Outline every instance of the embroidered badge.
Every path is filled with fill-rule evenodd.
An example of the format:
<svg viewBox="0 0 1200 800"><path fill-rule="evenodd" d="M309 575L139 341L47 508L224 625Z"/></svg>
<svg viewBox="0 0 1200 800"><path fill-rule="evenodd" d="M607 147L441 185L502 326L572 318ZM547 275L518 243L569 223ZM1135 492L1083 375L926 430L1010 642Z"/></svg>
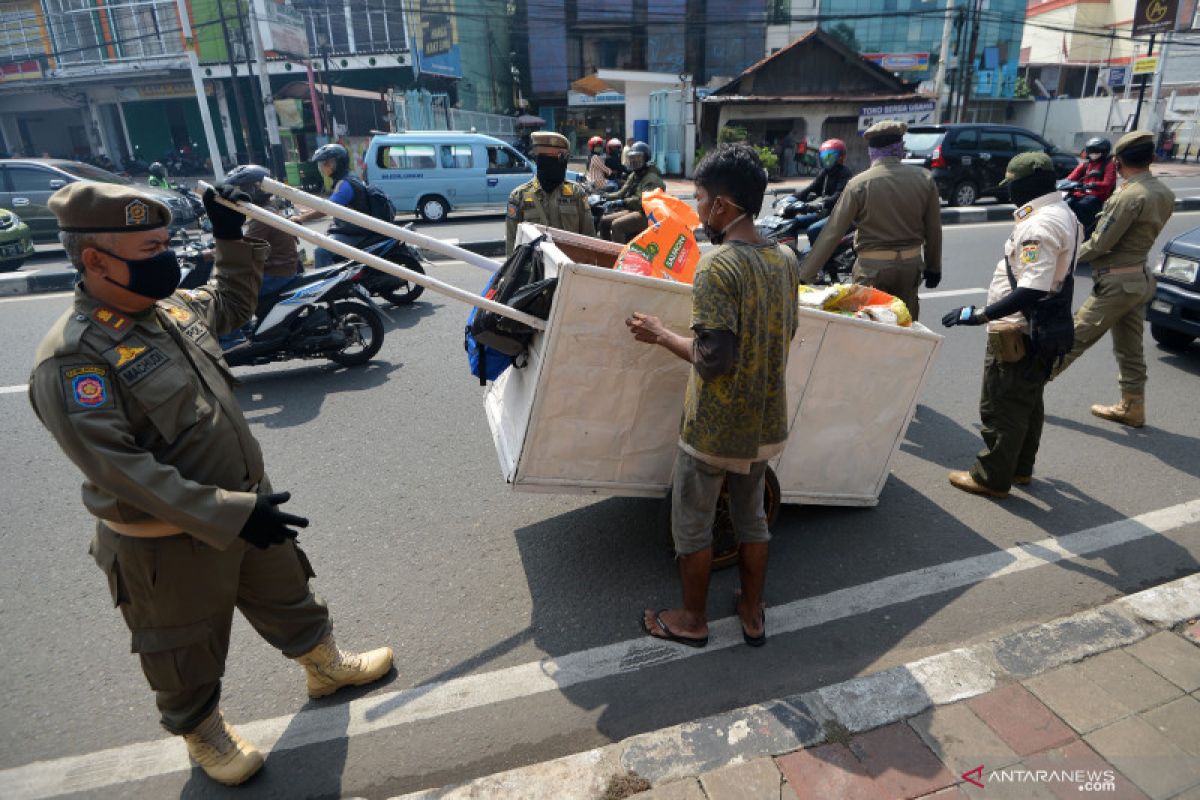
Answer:
<svg viewBox="0 0 1200 800"><path fill-rule="evenodd" d="M110 402L110 396L107 384L107 370L103 367L91 365L68 368L63 371L63 377L68 389L68 411L102 407Z"/></svg>
<svg viewBox="0 0 1200 800"><path fill-rule="evenodd" d="M1023 219L1027 217L1032 213L1034 209L1031 205L1027 205L1016 211L1015 215L1017 219Z"/></svg>
<svg viewBox="0 0 1200 800"><path fill-rule="evenodd" d="M91 315L92 319L97 322L115 332L122 332L130 326L129 319L118 313L105 308L98 308Z"/></svg>
<svg viewBox="0 0 1200 800"><path fill-rule="evenodd" d="M150 210L149 206L140 200L134 200L125 207L126 226L142 226L148 223Z"/></svg>
<svg viewBox="0 0 1200 800"><path fill-rule="evenodd" d="M1026 245L1021 248L1021 252L1020 259L1022 264L1034 264L1038 259L1040 250L1040 246L1036 244Z"/></svg>
<svg viewBox="0 0 1200 800"><path fill-rule="evenodd" d="M144 353L136 357L129 363L117 371L117 375L126 385L132 387L152 373L169 362L169 358L157 349L151 348Z"/></svg>
<svg viewBox="0 0 1200 800"><path fill-rule="evenodd" d="M563 196L568 197L573 196L573 189L569 183L564 183L562 186L562 192Z"/></svg>
<svg viewBox="0 0 1200 800"><path fill-rule="evenodd" d="M188 322L191 318L191 314L185 309L175 306L167 306L165 310L172 318L181 323Z"/></svg>
<svg viewBox="0 0 1200 800"><path fill-rule="evenodd" d="M118 355L118 360L115 367L122 367L133 360L147 349L145 346L138 347L124 346L117 346L116 350Z"/></svg>

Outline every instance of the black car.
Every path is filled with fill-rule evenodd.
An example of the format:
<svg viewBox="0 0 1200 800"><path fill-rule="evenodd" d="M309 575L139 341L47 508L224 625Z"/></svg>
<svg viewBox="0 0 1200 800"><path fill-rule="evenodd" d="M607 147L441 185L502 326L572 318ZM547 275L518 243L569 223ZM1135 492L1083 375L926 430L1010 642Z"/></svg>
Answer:
<svg viewBox="0 0 1200 800"><path fill-rule="evenodd" d="M970 206L979 198L989 196L1007 202L1007 192L999 185L1010 159L1021 152L1038 151L1046 152L1054 161L1057 177L1064 178L1078 163L1077 157L1059 150L1031 131L1013 126L989 124L948 124L944 125L911 127L904 138L906 152L904 162L930 168L942 199L955 206Z"/></svg>
<svg viewBox="0 0 1200 800"><path fill-rule="evenodd" d="M1200 335L1200 226L1180 235L1166 244L1163 249L1163 259L1155 268L1157 283L1155 294L1146 311L1152 336L1159 344L1169 348L1186 348Z"/></svg>

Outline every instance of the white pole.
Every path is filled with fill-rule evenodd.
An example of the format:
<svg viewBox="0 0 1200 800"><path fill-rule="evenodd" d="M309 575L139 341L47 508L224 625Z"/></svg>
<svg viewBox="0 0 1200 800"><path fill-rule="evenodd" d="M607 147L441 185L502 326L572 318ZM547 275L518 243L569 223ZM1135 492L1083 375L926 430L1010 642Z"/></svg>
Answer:
<svg viewBox="0 0 1200 800"><path fill-rule="evenodd" d="M546 330L546 321L418 272L406 268L315 231L276 214L248 203L231 202L217 196L215 201L270 226L286 232L357 262L401 278L476 307L488 310L538 330ZM276 187L284 185L266 178L263 182L263 188L273 191ZM212 187L202 181L197 184L202 194ZM366 220L374 219L363 215L356 215Z"/></svg>
<svg viewBox="0 0 1200 800"><path fill-rule="evenodd" d="M437 252L473 265L493 273L501 266L496 261L467 250L397 225L377 219L271 179L265 178L262 182L262 188L269 193L282 196L298 205L323 212L329 215L386 236Z"/></svg>
<svg viewBox="0 0 1200 800"><path fill-rule="evenodd" d="M1169 47L1172 37L1171 31L1164 35L1162 45L1158 54L1158 67L1153 79L1149 115L1151 124L1147 127L1158 137L1165 115L1159 112L1158 105L1162 80L1165 70ZM1157 138L1155 145L1157 149Z"/></svg>
<svg viewBox="0 0 1200 800"><path fill-rule="evenodd" d="M122 103L118 100L115 104L118 118L121 125L122 133L129 159L137 158L134 150L129 132L127 123L124 112Z"/></svg>
<svg viewBox="0 0 1200 800"><path fill-rule="evenodd" d="M231 160L236 160L237 149L232 127L227 95L223 82L214 80L214 87L218 103L218 110L221 117L221 121L227 152Z"/></svg>
<svg viewBox="0 0 1200 800"><path fill-rule="evenodd" d="M266 58L256 9L259 0L250 0L249 9L253 44L259 68L258 72L268 139L271 150L271 161L277 177L285 177L284 155L278 119L274 103Z"/></svg>
<svg viewBox="0 0 1200 800"><path fill-rule="evenodd" d="M939 60L935 80L935 124L940 124L942 119L943 103L943 94L945 79L949 57L950 40L953 27L954 0L947 0L944 25L940 47Z"/></svg>
<svg viewBox="0 0 1200 800"><path fill-rule="evenodd" d="M195 50L192 45L192 30L185 0L176 0L181 29L185 43L186 55L198 104L214 177L217 182L223 181L224 171L216 138Z"/></svg>

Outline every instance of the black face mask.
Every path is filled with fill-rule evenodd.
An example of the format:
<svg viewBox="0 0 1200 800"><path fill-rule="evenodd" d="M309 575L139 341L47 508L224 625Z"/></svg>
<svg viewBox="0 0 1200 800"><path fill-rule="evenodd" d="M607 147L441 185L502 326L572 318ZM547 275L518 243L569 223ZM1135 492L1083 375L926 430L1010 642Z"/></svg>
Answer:
<svg viewBox="0 0 1200 800"><path fill-rule="evenodd" d="M128 284L120 284L105 275L105 280L136 294L157 300L168 297L177 289L181 279L181 270L175 251L168 249L149 258L128 260L100 248L94 248L105 254L126 264L129 270L130 275Z"/></svg>
<svg viewBox="0 0 1200 800"><path fill-rule="evenodd" d="M545 191L550 192L562 184L565 178L567 169L567 161L558 156L544 154L536 156L537 178L540 185Z"/></svg>
<svg viewBox="0 0 1200 800"><path fill-rule="evenodd" d="M1053 173L1040 171L1012 181L1008 186L1010 198L1015 205L1022 206L1036 198L1054 191L1056 181Z"/></svg>
<svg viewBox="0 0 1200 800"><path fill-rule="evenodd" d="M719 245L723 243L726 235L730 228L748 214L738 206L730 202L726 201L722 198L723 202L728 202L729 205L743 212L719 229L714 228L710 223L712 213L710 205L710 212L707 219L703 223L703 229L710 242L715 245Z"/></svg>

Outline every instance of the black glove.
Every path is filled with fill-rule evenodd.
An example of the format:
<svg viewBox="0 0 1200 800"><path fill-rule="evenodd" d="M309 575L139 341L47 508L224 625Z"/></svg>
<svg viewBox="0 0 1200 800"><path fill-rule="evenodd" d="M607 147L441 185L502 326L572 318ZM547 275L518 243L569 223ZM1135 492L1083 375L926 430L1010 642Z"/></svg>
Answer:
<svg viewBox="0 0 1200 800"><path fill-rule="evenodd" d="M220 204L216 201L216 196L232 202L242 201L249 203L252 198L237 185L219 184L204 192L203 201L206 213L212 225L214 238L221 240L240 240L243 236L242 227L246 219L245 215Z"/></svg>
<svg viewBox="0 0 1200 800"><path fill-rule="evenodd" d="M605 214L610 214L620 212L625 210L624 201L622 200L611 200L605 204L604 211Z"/></svg>
<svg viewBox="0 0 1200 800"><path fill-rule="evenodd" d="M305 529L309 524L308 519L282 512L276 507L291 500L289 492L258 496L253 510L238 535L257 547L262 549L297 537L299 532L287 526L292 525Z"/></svg>
<svg viewBox="0 0 1200 800"><path fill-rule="evenodd" d="M934 289L940 284L941 278L941 272L936 272L929 270L925 270L923 273L925 287L929 289Z"/></svg>
<svg viewBox="0 0 1200 800"><path fill-rule="evenodd" d="M946 327L951 327L955 325L962 325L975 326L984 324L987 320L982 311L973 306L964 306L956 309L948 313L942 317L942 324Z"/></svg>

